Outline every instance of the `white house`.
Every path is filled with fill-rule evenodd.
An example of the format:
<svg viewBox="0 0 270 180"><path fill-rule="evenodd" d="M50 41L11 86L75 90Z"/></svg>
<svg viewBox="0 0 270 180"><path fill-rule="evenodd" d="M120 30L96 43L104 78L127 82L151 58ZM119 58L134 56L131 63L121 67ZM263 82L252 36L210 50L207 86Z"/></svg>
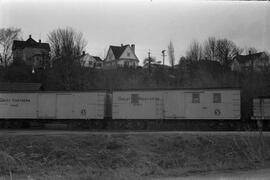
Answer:
<svg viewBox="0 0 270 180"><path fill-rule="evenodd" d="M103 62L100 57L96 56L92 56L88 53L83 52L82 56L80 57L80 61L82 66L85 67L100 69L103 67Z"/></svg>
<svg viewBox="0 0 270 180"><path fill-rule="evenodd" d="M139 61L135 53L135 46L133 43L130 47L129 43L128 45L114 46L110 46L106 57L104 60L104 68L108 68L125 67L137 67L139 62Z"/></svg>

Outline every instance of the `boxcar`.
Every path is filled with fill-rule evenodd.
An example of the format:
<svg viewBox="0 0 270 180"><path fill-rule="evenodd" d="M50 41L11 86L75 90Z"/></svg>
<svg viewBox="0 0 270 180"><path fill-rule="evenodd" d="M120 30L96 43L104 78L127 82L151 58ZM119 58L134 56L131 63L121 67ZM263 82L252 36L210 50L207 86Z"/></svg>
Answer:
<svg viewBox="0 0 270 180"><path fill-rule="evenodd" d="M0 118L5 119L104 119L105 102L106 92L41 92L17 93L0 92Z"/></svg>
<svg viewBox="0 0 270 180"><path fill-rule="evenodd" d="M269 124L270 118L270 97L268 96L261 96L263 97L254 98L253 101L253 106L252 111L253 109L252 115L253 113L252 118L253 120L257 120L257 124L258 128L263 129L269 130L270 128L270 122Z"/></svg>
<svg viewBox="0 0 270 180"><path fill-rule="evenodd" d="M112 115L112 119L206 119L240 119L240 89L211 88L213 89L182 89L160 90L147 90L115 91L113 92Z"/></svg>

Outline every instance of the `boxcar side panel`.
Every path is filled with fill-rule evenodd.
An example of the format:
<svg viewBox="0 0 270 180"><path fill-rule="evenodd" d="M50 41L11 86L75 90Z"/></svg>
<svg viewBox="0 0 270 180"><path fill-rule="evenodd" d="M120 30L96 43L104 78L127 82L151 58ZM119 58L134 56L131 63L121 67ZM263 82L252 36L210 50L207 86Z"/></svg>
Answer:
<svg viewBox="0 0 270 180"><path fill-rule="evenodd" d="M204 107L204 118L207 119L239 119L240 117L240 92L238 92L234 90L228 90L224 91L207 91L205 92L203 97ZM221 98L216 99L215 100L215 95L219 95L217 96Z"/></svg>
<svg viewBox="0 0 270 180"><path fill-rule="evenodd" d="M163 95L164 99L164 118L167 119L184 119L185 117L185 95L183 91L168 91L163 93L165 94Z"/></svg>
<svg viewBox="0 0 270 180"><path fill-rule="evenodd" d="M39 93L38 96L38 118L43 119L55 119L56 117L56 94L54 93Z"/></svg>
<svg viewBox="0 0 270 180"><path fill-rule="evenodd" d="M163 93L159 91L114 91L113 94L112 114L112 118L115 119L162 119L163 117Z"/></svg>
<svg viewBox="0 0 270 180"><path fill-rule="evenodd" d="M240 119L240 91L238 90L205 90L201 91L199 90L195 91L193 90L191 91L185 91L185 118L188 119Z"/></svg>
<svg viewBox="0 0 270 180"><path fill-rule="evenodd" d="M56 94L56 105L57 103L56 110L56 115L57 119L73 119L73 102L74 104L73 94Z"/></svg>
<svg viewBox="0 0 270 180"><path fill-rule="evenodd" d="M33 119L37 118L37 93L0 93L0 118L7 118L14 119L12 118L21 119Z"/></svg>
<svg viewBox="0 0 270 180"><path fill-rule="evenodd" d="M73 113L74 111L73 117L77 119L103 119L104 117L105 95L107 94L103 93L74 93L74 106Z"/></svg>

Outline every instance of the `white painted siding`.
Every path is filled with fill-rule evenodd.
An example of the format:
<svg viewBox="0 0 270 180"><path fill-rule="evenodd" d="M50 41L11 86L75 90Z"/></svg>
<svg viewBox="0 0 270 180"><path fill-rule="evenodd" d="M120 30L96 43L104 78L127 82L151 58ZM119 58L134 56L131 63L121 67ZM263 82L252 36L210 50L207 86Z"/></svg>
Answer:
<svg viewBox="0 0 270 180"><path fill-rule="evenodd" d="M42 93L38 94L38 118L43 119L55 119L56 117L56 94L54 93Z"/></svg>
<svg viewBox="0 0 270 180"><path fill-rule="evenodd" d="M163 105L162 92L160 91L127 91L129 92L123 91L115 91L117 92L113 92L112 117L114 119L159 119L163 118Z"/></svg>
<svg viewBox="0 0 270 180"><path fill-rule="evenodd" d="M105 99L105 93L77 93L75 94L74 95L74 102L73 117L79 119L103 119L104 115Z"/></svg>
<svg viewBox="0 0 270 180"><path fill-rule="evenodd" d="M127 46L127 47L120 57L120 59L130 59L137 60L137 58L134 53L130 46Z"/></svg>
<svg viewBox="0 0 270 180"><path fill-rule="evenodd" d="M0 93L0 114L1 118L11 118L9 119L18 118L23 118L30 119L37 118L37 93Z"/></svg>
<svg viewBox="0 0 270 180"><path fill-rule="evenodd" d="M240 90L166 90L164 91L123 91L113 92L113 101L112 112L113 119L240 119ZM220 93L221 97L221 103L214 103L214 93ZM200 99L199 103L192 102L192 94L199 94ZM138 96L139 101L137 104L132 101L132 96Z"/></svg>
<svg viewBox="0 0 270 180"><path fill-rule="evenodd" d="M115 57L111 48L110 48L107 55L105 59L106 62L110 61L115 60Z"/></svg>
<svg viewBox="0 0 270 180"><path fill-rule="evenodd" d="M73 94L57 94L56 97L56 103L57 101L56 111L57 119L72 119L73 117Z"/></svg>
<svg viewBox="0 0 270 180"><path fill-rule="evenodd" d="M83 93L61 94L57 94L57 119L103 119L104 115L105 99L105 93L96 93L92 92L94 93Z"/></svg>
<svg viewBox="0 0 270 180"><path fill-rule="evenodd" d="M167 91L169 92L165 92L163 96L164 98L164 105L165 119L178 119L185 118L185 103L184 105L185 99L185 95L183 92L177 91Z"/></svg>

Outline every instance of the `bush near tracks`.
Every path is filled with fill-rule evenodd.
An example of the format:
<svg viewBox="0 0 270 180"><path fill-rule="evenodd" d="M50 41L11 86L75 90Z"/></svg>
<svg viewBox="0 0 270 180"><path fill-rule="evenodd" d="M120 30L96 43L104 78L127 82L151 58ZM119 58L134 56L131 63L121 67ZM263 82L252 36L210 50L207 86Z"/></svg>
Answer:
<svg viewBox="0 0 270 180"><path fill-rule="evenodd" d="M14 179L116 179L143 179L152 177L183 176L191 174L212 171L219 171L248 168L267 167L270 161L270 137L259 137L258 134L253 133L249 135L197 135L187 134L179 135L175 134L129 135L127 134L117 135L40 135L8 136L0 137L0 170L1 178Z"/></svg>

